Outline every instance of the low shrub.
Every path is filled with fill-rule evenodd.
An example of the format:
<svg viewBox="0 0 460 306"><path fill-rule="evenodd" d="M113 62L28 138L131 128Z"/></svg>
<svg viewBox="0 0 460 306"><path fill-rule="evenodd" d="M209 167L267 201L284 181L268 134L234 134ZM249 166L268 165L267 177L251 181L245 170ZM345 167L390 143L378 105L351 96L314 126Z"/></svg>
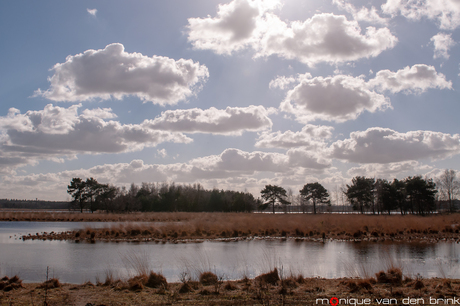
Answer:
<svg viewBox="0 0 460 306"><path fill-rule="evenodd" d="M8 282L8 283L12 284L10 283L22 283L22 279L21 281L20 279L16 274L15 276L9 279Z"/></svg>
<svg viewBox="0 0 460 306"><path fill-rule="evenodd" d="M282 286L284 287L293 288L297 288L298 286L298 284L296 280L292 277L282 280Z"/></svg>
<svg viewBox="0 0 460 306"><path fill-rule="evenodd" d="M376 274L377 282L380 283L387 283L395 285L398 285L402 283L402 273L401 269L397 268L390 268L387 272L381 271L377 273Z"/></svg>
<svg viewBox="0 0 460 306"><path fill-rule="evenodd" d="M209 272L204 272L200 274L199 279L200 283L204 285L213 285L218 283L218 278L214 273L207 271Z"/></svg>
<svg viewBox="0 0 460 306"><path fill-rule="evenodd" d="M143 275L139 275L129 279L128 282L129 289L133 291L139 291L143 289L145 284L146 284L148 279L147 276Z"/></svg>
<svg viewBox="0 0 460 306"><path fill-rule="evenodd" d="M301 274L299 274L295 279L297 283L302 284L306 282L306 281L303 275Z"/></svg>
<svg viewBox="0 0 460 306"><path fill-rule="evenodd" d="M362 279L357 282L357 284L358 286L365 289L370 290L372 289L371 281L372 283L372 281L368 279Z"/></svg>
<svg viewBox="0 0 460 306"><path fill-rule="evenodd" d="M179 290L179 293L183 294L184 293L188 293L192 291L193 290L189 283L187 282L183 284Z"/></svg>
<svg viewBox="0 0 460 306"><path fill-rule="evenodd" d="M152 272L150 272L150 274L145 284L147 287L154 288L167 288L168 286L168 284L165 277L163 275Z"/></svg>
<svg viewBox="0 0 460 306"><path fill-rule="evenodd" d="M46 281L41 285L40 284L39 288L44 288L48 289L59 288L62 286L58 278L53 278Z"/></svg>
<svg viewBox="0 0 460 306"><path fill-rule="evenodd" d="M0 290L2 290L6 292L9 291L20 288L23 288L22 281L16 274L14 277L10 278L6 277L8 276L3 277L1 281L0 282Z"/></svg>
<svg viewBox="0 0 460 306"><path fill-rule="evenodd" d="M224 289L229 291L236 290L239 288L233 284L234 283L229 282L228 281L224 287Z"/></svg>
<svg viewBox="0 0 460 306"><path fill-rule="evenodd" d="M414 289L418 289L416 290L424 288L425 286L422 280L420 280L420 279L416 281L414 285Z"/></svg>
<svg viewBox="0 0 460 306"><path fill-rule="evenodd" d="M205 289L202 290L198 293L201 295L210 295L211 293L209 290Z"/></svg>
<svg viewBox="0 0 460 306"><path fill-rule="evenodd" d="M279 280L280 280L277 268L274 268L274 270L268 273L263 274L256 277L255 280L259 282L267 283L269 284L276 285Z"/></svg>
<svg viewBox="0 0 460 306"><path fill-rule="evenodd" d="M350 291L350 293L354 293L358 291L359 291L360 288L359 287L355 281L351 280L346 283L346 284Z"/></svg>

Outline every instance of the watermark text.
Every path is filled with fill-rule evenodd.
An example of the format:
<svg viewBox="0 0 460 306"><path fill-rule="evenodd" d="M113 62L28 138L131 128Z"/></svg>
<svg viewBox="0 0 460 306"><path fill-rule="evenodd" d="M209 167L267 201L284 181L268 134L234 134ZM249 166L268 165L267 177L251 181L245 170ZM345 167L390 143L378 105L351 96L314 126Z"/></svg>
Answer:
<svg viewBox="0 0 460 306"><path fill-rule="evenodd" d="M334 297L330 298L316 298L316 305L330 305L334 306L341 305L370 305L373 303L380 305L460 305L460 298L456 297L448 298L435 298L431 297L425 298L414 298L408 297L399 299L393 298L382 298L378 299L364 298L343 298Z"/></svg>

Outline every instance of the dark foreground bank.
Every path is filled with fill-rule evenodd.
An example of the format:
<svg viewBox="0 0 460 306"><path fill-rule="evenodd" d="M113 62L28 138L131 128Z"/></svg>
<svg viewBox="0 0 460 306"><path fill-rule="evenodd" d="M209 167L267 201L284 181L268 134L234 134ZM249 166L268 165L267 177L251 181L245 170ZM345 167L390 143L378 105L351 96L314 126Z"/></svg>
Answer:
<svg viewBox="0 0 460 306"><path fill-rule="evenodd" d="M86 283L81 285L69 284L61 284L57 278L43 283L24 284L18 277L3 278L0 284L0 305L73 305L77 306L128 305L454 305L459 304L460 280L441 278L425 279L415 276L403 276L399 268L390 268L387 272L381 271L373 277L354 279L347 278L337 279L304 278L300 276L283 277L277 269L252 279L244 279L236 281L226 281L210 272L201 273L199 280L191 280L184 275L182 282L168 284L161 274L140 275L124 281L112 279L108 276L104 281L96 284Z"/></svg>

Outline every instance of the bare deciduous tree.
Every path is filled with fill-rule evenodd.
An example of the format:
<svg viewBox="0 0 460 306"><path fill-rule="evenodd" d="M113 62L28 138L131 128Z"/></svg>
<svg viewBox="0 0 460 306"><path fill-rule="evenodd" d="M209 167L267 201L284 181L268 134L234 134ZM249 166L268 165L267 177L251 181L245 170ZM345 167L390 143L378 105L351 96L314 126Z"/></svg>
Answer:
<svg viewBox="0 0 460 306"><path fill-rule="evenodd" d="M451 169L446 169L440 176L436 182L440 189L441 194L444 199L448 201L449 209L452 213L455 209L453 201L458 194L460 190L460 182L457 178L456 171Z"/></svg>

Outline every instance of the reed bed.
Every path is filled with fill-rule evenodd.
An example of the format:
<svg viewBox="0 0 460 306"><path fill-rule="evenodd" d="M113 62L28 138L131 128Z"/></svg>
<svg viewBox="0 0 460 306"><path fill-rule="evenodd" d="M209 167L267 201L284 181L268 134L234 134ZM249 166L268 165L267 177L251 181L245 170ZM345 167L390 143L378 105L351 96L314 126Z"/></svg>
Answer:
<svg viewBox="0 0 460 306"><path fill-rule="evenodd" d="M347 240L368 238L377 240L384 239L418 239L422 238L435 239L459 239L460 215L433 215L429 216L407 215L346 215L324 214L315 215L309 214L284 214L224 213L149 213L141 214L125 215L107 215L113 219L125 217L129 221L99 229L94 229L89 225L85 229L73 232L32 235L23 236L23 239L71 239L79 241L88 240L93 242L99 240L107 241L114 240L151 240L228 239L254 237L263 238L276 237L280 238L287 237ZM136 223L133 218L143 222ZM85 216L91 214L81 214Z"/></svg>
<svg viewBox="0 0 460 306"><path fill-rule="evenodd" d="M137 222L141 221L152 222L159 222L180 221L189 219L191 217L190 213L180 212L161 212L163 213L145 212L119 213L107 213L103 212L85 213L74 211L65 212L61 211L54 212L50 211L20 211L0 210L0 221L35 221L86 222Z"/></svg>

